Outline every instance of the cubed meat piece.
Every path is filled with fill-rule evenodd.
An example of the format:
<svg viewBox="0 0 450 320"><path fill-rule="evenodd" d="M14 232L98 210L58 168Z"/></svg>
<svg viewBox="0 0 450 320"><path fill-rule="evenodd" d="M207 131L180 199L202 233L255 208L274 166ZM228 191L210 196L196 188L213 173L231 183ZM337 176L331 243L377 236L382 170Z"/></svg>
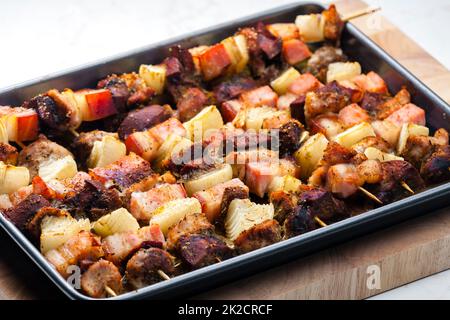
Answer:
<svg viewBox="0 0 450 320"><path fill-rule="evenodd" d="M227 81L222 82L214 88L214 95L219 105L220 104L226 101L234 99L244 92L257 88L257 82L250 77L236 76L231 79Z"/></svg>
<svg viewBox="0 0 450 320"><path fill-rule="evenodd" d="M206 215L210 222L215 222L218 217L220 216L222 203L224 194L227 188L231 188L238 187L243 189L248 194L248 188L240 179L234 179L229 181L215 186L205 191L201 191L194 194L193 197L198 199L202 206L202 210Z"/></svg>
<svg viewBox="0 0 450 320"><path fill-rule="evenodd" d="M176 249L180 237L187 235L195 234L199 234L210 235L214 233L214 227L208 220L204 213L198 213L194 214L188 214L174 226L170 228L167 237L167 246L168 250L172 250Z"/></svg>
<svg viewBox="0 0 450 320"><path fill-rule="evenodd" d="M318 188L314 188L316 189L309 190L302 193L299 200L299 205L304 206L308 211L311 217L318 217L324 221L334 221L339 219L343 217L348 217L348 211L344 202L334 197L331 192Z"/></svg>
<svg viewBox="0 0 450 320"><path fill-rule="evenodd" d="M147 177L153 173L149 162L146 161L134 154L130 154L111 164L105 167L91 170L91 176L96 180L108 186L116 186L121 190L125 189Z"/></svg>
<svg viewBox="0 0 450 320"><path fill-rule="evenodd" d="M87 271L81 276L81 287L84 293L93 298L106 298L112 295L118 295L123 291L122 282L122 276L119 271L119 270L115 265L108 261L100 260L89 267Z"/></svg>
<svg viewBox="0 0 450 320"><path fill-rule="evenodd" d="M239 112L243 107L243 103L238 100L232 100L224 102L223 102L220 109L221 113L222 116L225 123L232 122L236 117Z"/></svg>
<svg viewBox="0 0 450 320"><path fill-rule="evenodd" d="M131 195L130 204L130 211L137 220L144 221L149 221L151 218L153 213L156 209L164 204L173 200L179 199L186 198L186 192L184 188L181 184L162 184L146 192L135 192Z"/></svg>
<svg viewBox="0 0 450 320"><path fill-rule="evenodd" d="M80 133L78 137L75 138L71 146L72 151L73 150L74 154L80 165L80 167L85 168L86 166L85 164L91 153L95 142L100 141L106 136L117 137L117 134L109 132L98 130L93 131Z"/></svg>
<svg viewBox="0 0 450 320"><path fill-rule="evenodd" d="M292 83L288 88L289 92L293 93L297 95L305 95L308 91L313 91L323 86L317 78L310 73L306 73L304 74L303 74Z"/></svg>
<svg viewBox="0 0 450 320"><path fill-rule="evenodd" d="M104 253L101 244L100 239L89 232L85 231L81 231L79 234L69 239L64 245L59 248L48 251L45 255L45 257L65 279L71 275L70 266L84 264L94 263L103 257Z"/></svg>
<svg viewBox="0 0 450 320"><path fill-rule="evenodd" d="M211 47L199 56L200 61L200 65L203 77L207 81L209 81L220 76L225 72L227 67L231 64L231 59L223 44L218 44Z"/></svg>
<svg viewBox="0 0 450 320"><path fill-rule="evenodd" d="M307 45L302 41L298 39L292 39L290 40L283 41L283 45L282 50L283 57L286 62L291 65L295 65L309 58L312 54Z"/></svg>
<svg viewBox="0 0 450 320"><path fill-rule="evenodd" d="M387 120L398 126L402 126L404 124L415 124L425 126L426 124L425 111L421 108L420 108L415 105L410 103L406 105L400 109L392 113L386 120Z"/></svg>
<svg viewBox="0 0 450 320"><path fill-rule="evenodd" d="M234 242L235 245L238 252L242 253L246 253L268 246L277 242L281 241L281 230L280 226L276 220L268 220L251 228L241 233L238 237Z"/></svg>
<svg viewBox="0 0 450 320"><path fill-rule="evenodd" d="M5 143L0 143L0 161L8 165L16 165L18 157L18 153L17 149L9 144Z"/></svg>
<svg viewBox="0 0 450 320"><path fill-rule="evenodd" d="M285 237L290 238L304 234L315 229L315 224L314 220L309 211L308 207L303 205L298 205L300 206L296 206L294 210L288 214L283 224L285 232Z"/></svg>
<svg viewBox="0 0 450 320"><path fill-rule="evenodd" d="M301 136L304 131L303 125L299 122L295 120L291 120L279 128L279 148L280 156L284 156L293 155L300 147L301 140Z"/></svg>
<svg viewBox="0 0 450 320"><path fill-rule="evenodd" d="M309 127L312 134L320 133L326 136L330 140L336 136L340 133L344 131L344 127L339 118L338 115L332 113L320 115L309 121Z"/></svg>
<svg viewBox="0 0 450 320"><path fill-rule="evenodd" d="M340 164L329 167L326 180L327 182L327 189L331 191L334 194L341 198L347 198L352 195L356 193L358 189L364 182L359 175L356 166L349 164Z"/></svg>
<svg viewBox="0 0 450 320"><path fill-rule="evenodd" d="M365 91L371 92L373 93L388 94L388 89L386 84L384 80L376 73L372 71L365 75L360 75L354 78L353 80L359 87Z"/></svg>
<svg viewBox="0 0 450 320"><path fill-rule="evenodd" d="M254 108L264 106L275 108L277 104L278 96L271 88L270 86L265 86L243 93L240 98L244 105L249 108Z"/></svg>
<svg viewBox="0 0 450 320"><path fill-rule="evenodd" d="M114 104L119 112L123 113L127 110L128 100L131 94L126 81L122 79L116 75L112 75L100 81L97 85L97 89L108 89L111 93Z"/></svg>
<svg viewBox="0 0 450 320"><path fill-rule="evenodd" d="M444 146L439 146L435 152L422 164L420 173L423 178L429 183L433 183L434 184L444 182L450 180L450 148L449 144Z"/></svg>
<svg viewBox="0 0 450 320"><path fill-rule="evenodd" d="M50 206L50 202L43 197L35 194L31 194L22 201L15 206L9 209L4 212L4 216L9 220L17 227L22 230L24 230L27 224L41 208Z"/></svg>
<svg viewBox="0 0 450 320"><path fill-rule="evenodd" d="M179 118L183 123L191 119L200 112L203 108L209 104L209 99L202 89L196 87L192 87L184 91L179 99L177 99L177 109Z"/></svg>
<svg viewBox="0 0 450 320"><path fill-rule="evenodd" d="M257 34L257 45L260 50L264 53L269 60L273 59L280 54L282 47L282 39L272 34L262 22L258 23L256 28Z"/></svg>
<svg viewBox="0 0 450 320"><path fill-rule="evenodd" d="M128 262L126 268L126 277L128 284L132 286L135 289L139 289L144 287L164 280L161 276L161 270L165 275L170 276L175 273L174 260L175 258L167 252L161 249L155 248L150 248L148 249L140 249Z"/></svg>
<svg viewBox="0 0 450 320"><path fill-rule="evenodd" d="M340 110L339 115L339 119L345 128L349 128L354 126L363 122L369 122L370 120L369 114L368 114L366 110L362 109L359 105L354 103Z"/></svg>

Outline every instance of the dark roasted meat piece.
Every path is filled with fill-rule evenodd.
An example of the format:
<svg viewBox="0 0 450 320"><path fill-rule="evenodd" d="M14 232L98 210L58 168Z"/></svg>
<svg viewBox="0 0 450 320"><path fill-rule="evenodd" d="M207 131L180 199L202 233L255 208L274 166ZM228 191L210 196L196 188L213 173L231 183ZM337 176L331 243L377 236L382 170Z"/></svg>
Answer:
<svg viewBox="0 0 450 320"><path fill-rule="evenodd" d="M124 113L128 108L128 100L130 96L130 91L125 80L120 78L116 75L112 75L104 79L99 82L97 86L98 89L108 89L111 93L113 100L115 106L120 113Z"/></svg>
<svg viewBox="0 0 450 320"><path fill-rule="evenodd" d="M83 169L87 168L86 162L90 155L96 141L101 141L105 136L117 137L117 134L109 132L98 130L93 131L80 133L78 137L75 138L71 146L71 150L72 150L75 156L78 161L78 165Z"/></svg>
<svg viewBox="0 0 450 320"><path fill-rule="evenodd" d="M373 117L377 116L377 114L381 108L381 107L385 102L389 100L389 97L384 94L366 91L360 104L360 106L364 109Z"/></svg>
<svg viewBox="0 0 450 320"><path fill-rule="evenodd" d="M50 202L41 196L32 194L26 198L19 203L14 207L8 209L4 212L4 216L9 220L17 227L22 230L25 230L27 224L35 215L41 208L50 206Z"/></svg>
<svg viewBox="0 0 450 320"><path fill-rule="evenodd" d="M17 149L9 144L5 143L0 143L0 161L6 164L12 165L16 165L18 157L18 153Z"/></svg>
<svg viewBox="0 0 450 320"><path fill-rule="evenodd" d="M176 101L178 114L180 121L185 122L191 119L201 111L205 107L209 104L209 98L202 89L196 87L192 87L183 91L180 97Z"/></svg>
<svg viewBox="0 0 450 320"><path fill-rule="evenodd" d="M429 183L439 183L450 180L450 146L448 145L437 147L434 153L423 162L420 173L423 178Z"/></svg>
<svg viewBox="0 0 450 320"><path fill-rule="evenodd" d="M91 297L96 298L105 298L112 295L120 295L123 289L122 284L122 276L120 273L118 268L112 263L108 261L104 260L100 260L89 267L86 272L82 274L81 281L81 287L84 292ZM113 290L112 294L109 290Z"/></svg>
<svg viewBox="0 0 450 320"><path fill-rule="evenodd" d="M41 234L41 223L43 219L47 216L54 216L58 217L69 216L69 214L67 211L56 208L50 207L44 207L40 209L39 209L35 215L32 218L26 225L26 229L29 234L36 240L39 240L39 238Z"/></svg>
<svg viewBox="0 0 450 320"><path fill-rule="evenodd" d="M277 242L281 241L281 230L280 226L276 220L268 220L251 228L241 233L238 237L234 242L236 249L239 253L245 253L249 252L268 246Z"/></svg>
<svg viewBox="0 0 450 320"><path fill-rule="evenodd" d="M183 260L190 269L198 269L224 260L232 256L232 250L223 241L214 236L208 235L184 235L179 238L177 246L177 251L182 260Z"/></svg>
<svg viewBox="0 0 450 320"><path fill-rule="evenodd" d="M305 207L313 218L316 216L325 221L331 221L345 217L348 217L348 214L346 206L344 202L334 197L331 192L319 188L303 192L300 196L298 204Z"/></svg>
<svg viewBox="0 0 450 320"><path fill-rule="evenodd" d="M126 268L126 278L127 282L133 289L137 289L159 282L163 280L159 271L161 271L170 276L175 273L174 262L174 257L169 254L168 252L158 248L140 249L128 262Z"/></svg>
<svg viewBox="0 0 450 320"><path fill-rule="evenodd" d="M173 115L173 111L169 105L162 106L158 105L152 105L144 108L132 111L127 115L120 125L117 131L120 139L124 140L131 134L135 132L140 132L150 128L169 119Z"/></svg>
<svg viewBox="0 0 450 320"><path fill-rule="evenodd" d="M37 113L39 118L40 124L44 127L55 130L57 132L63 132L67 131L68 125L70 121L70 118L68 114L68 110L66 110L57 104L54 99L46 94L37 96L32 99L24 105L25 107L35 109Z"/></svg>
<svg viewBox="0 0 450 320"><path fill-rule="evenodd" d="M315 223L307 206L301 205L295 207L294 211L287 215L283 225L285 233L285 238L291 238L306 233L315 229Z"/></svg>
<svg viewBox="0 0 450 320"><path fill-rule="evenodd" d="M196 214L189 214L183 219L170 229L167 235L167 248L170 250L174 250L177 246L180 237L193 234L203 234L208 235L213 234L214 230L214 226L209 222L205 214L201 213Z"/></svg>
<svg viewBox="0 0 450 320"><path fill-rule="evenodd" d="M222 82L214 88L213 92L216 100L218 104L222 104L223 102L231 100L236 98L242 93L249 90L257 88L257 83L252 78L243 76L234 76L233 78L227 81Z"/></svg>
<svg viewBox="0 0 450 320"><path fill-rule="evenodd" d="M335 142L330 142L325 150L322 162L328 166L332 166L337 164L348 163L355 157L357 153L353 150L346 148Z"/></svg>
<svg viewBox="0 0 450 320"><path fill-rule="evenodd" d="M340 44L341 34L344 26L344 22L341 19L338 13L334 4L332 4L328 9L323 11L322 14L325 19L324 34L325 39L330 41L336 44Z"/></svg>
<svg viewBox="0 0 450 320"><path fill-rule="evenodd" d="M301 134L303 133L304 129L303 125L299 121L292 120L287 123L283 125L279 128L279 151L281 157L285 156L292 155L300 148L300 142Z"/></svg>
<svg viewBox="0 0 450 320"><path fill-rule="evenodd" d="M328 70L328 66L332 63L337 62L342 62L347 60L341 49L330 46L323 46L315 51L311 57L308 61L305 71L311 73L320 81L324 83L326 82L326 75Z"/></svg>
<svg viewBox="0 0 450 320"><path fill-rule="evenodd" d="M282 47L282 39L274 35L268 30L264 24L260 22L256 25L256 30L258 34L257 37L257 43L260 49L266 56L269 60L273 59L281 53Z"/></svg>

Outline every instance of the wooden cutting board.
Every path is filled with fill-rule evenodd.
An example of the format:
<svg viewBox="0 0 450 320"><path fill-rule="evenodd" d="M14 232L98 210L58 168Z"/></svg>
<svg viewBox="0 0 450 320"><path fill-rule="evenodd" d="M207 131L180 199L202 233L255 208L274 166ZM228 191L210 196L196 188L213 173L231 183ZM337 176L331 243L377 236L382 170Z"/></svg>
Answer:
<svg viewBox="0 0 450 320"><path fill-rule="evenodd" d="M344 244L228 285L198 296L199 298L216 299L363 299L450 268L450 207ZM445 100L450 103L450 72L415 43L379 14L378 13L356 19L351 22L364 32ZM0 299L51 299L65 297L59 291L4 232L0 232L0 241L2 249L0 255ZM365 3L357 0L347 1L337 1L338 10L344 14L366 7Z"/></svg>

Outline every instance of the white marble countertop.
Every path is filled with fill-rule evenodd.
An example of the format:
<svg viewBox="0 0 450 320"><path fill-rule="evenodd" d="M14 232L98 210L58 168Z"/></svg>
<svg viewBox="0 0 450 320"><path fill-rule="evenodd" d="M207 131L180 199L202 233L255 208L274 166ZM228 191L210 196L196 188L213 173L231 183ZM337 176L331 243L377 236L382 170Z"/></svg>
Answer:
<svg viewBox="0 0 450 320"><path fill-rule="evenodd" d="M0 88L5 87L27 80L120 53L171 37L285 4L295 0L170 0L160 1L138 0L131 1L103 0L94 1L80 0L61 1L57 0L0 1L0 37L2 44L0 51ZM382 7L385 16L411 37L448 68L450 68L450 41L445 30L450 30L450 2L446 0L419 0L365 0L370 4ZM375 299L450 299L450 270L377 296Z"/></svg>

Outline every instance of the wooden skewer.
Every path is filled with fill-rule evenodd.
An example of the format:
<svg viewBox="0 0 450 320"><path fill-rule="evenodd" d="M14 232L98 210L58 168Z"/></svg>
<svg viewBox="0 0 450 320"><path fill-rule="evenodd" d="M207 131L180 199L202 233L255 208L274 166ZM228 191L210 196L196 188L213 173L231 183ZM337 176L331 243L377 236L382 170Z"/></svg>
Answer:
<svg viewBox="0 0 450 320"><path fill-rule="evenodd" d="M180 262L176 264L175 263L174 268L175 268L179 267L181 264L181 262Z"/></svg>
<svg viewBox="0 0 450 320"><path fill-rule="evenodd" d="M69 130L75 137L79 137L80 134L78 132L73 129L69 129Z"/></svg>
<svg viewBox="0 0 450 320"><path fill-rule="evenodd" d="M383 202L370 192L362 187L359 187L358 189L371 199L382 205L383 205Z"/></svg>
<svg viewBox="0 0 450 320"><path fill-rule="evenodd" d="M107 285L105 285L104 288L107 293L111 296L113 297L117 297L117 295L114 290Z"/></svg>
<svg viewBox="0 0 450 320"><path fill-rule="evenodd" d="M18 141L15 143L18 145L23 149L27 146L22 142Z"/></svg>
<svg viewBox="0 0 450 320"><path fill-rule="evenodd" d="M157 271L161 278L165 280L169 280L171 279L164 271L160 270Z"/></svg>
<svg viewBox="0 0 450 320"><path fill-rule="evenodd" d="M382 9L380 8L382 7L369 7L350 13L340 19L345 22L362 16L376 12Z"/></svg>
<svg viewBox="0 0 450 320"><path fill-rule="evenodd" d="M329 226L318 217L316 217L318 216L314 217L315 221L322 227L326 227Z"/></svg>
<svg viewBox="0 0 450 320"><path fill-rule="evenodd" d="M219 263L223 261L218 257L216 257L216 259Z"/></svg>
<svg viewBox="0 0 450 320"><path fill-rule="evenodd" d="M402 181L401 180L401 184L403 188L412 194L416 194L415 193L406 182Z"/></svg>

